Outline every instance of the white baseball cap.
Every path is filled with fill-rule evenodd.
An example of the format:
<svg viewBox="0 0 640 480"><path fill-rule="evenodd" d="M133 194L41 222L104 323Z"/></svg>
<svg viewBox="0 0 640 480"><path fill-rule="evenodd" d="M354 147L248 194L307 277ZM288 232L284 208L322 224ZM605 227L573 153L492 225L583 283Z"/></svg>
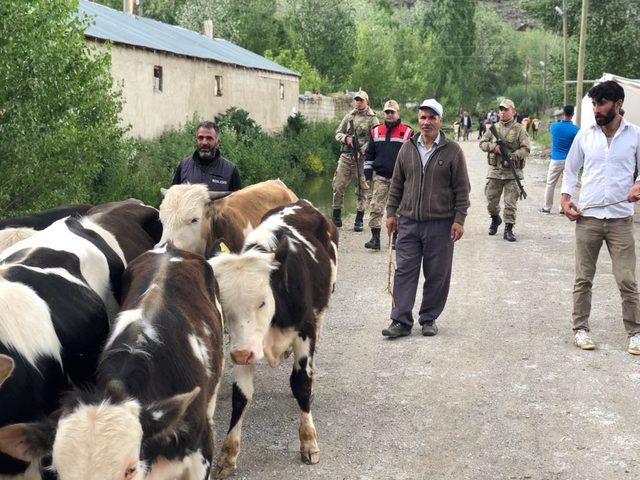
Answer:
<svg viewBox="0 0 640 480"><path fill-rule="evenodd" d="M419 110L427 108L433 110L438 116L442 116L443 114L443 108L441 104L434 99L430 98L425 100L420 104L418 108Z"/></svg>

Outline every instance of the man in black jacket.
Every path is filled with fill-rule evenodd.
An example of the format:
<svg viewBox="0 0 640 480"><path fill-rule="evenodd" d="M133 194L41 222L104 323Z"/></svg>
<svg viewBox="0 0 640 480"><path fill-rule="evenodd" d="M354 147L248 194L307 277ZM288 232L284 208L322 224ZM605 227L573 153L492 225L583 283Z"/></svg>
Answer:
<svg viewBox="0 0 640 480"><path fill-rule="evenodd" d="M215 123L207 121L198 125L195 136L196 144L196 151L190 156L183 159L177 168L171 185L184 184L205 184L210 191L224 192L240 190L241 186L241 179L236 165L224 158L217 147L219 143L218 137L219 129Z"/></svg>
<svg viewBox="0 0 640 480"><path fill-rule="evenodd" d="M365 244L365 248L376 250L380 250L380 236L383 214L386 207L390 183L398 153L402 145L412 137L414 131L400 120L398 103L391 99L384 104L385 124L373 126L371 130L371 140L368 144L365 153L364 171L367 187L370 189L372 178L374 182L374 187L371 199L369 227L371 228L372 238Z"/></svg>

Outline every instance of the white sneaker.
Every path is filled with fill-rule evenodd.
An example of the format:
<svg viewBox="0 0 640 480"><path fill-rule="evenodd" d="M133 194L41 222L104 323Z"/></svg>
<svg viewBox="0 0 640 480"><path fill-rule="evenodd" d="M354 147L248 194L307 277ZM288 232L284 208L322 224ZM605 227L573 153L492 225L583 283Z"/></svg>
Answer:
<svg viewBox="0 0 640 480"><path fill-rule="evenodd" d="M595 344L586 330L579 330L575 332L574 341L575 345L584 350L592 350L595 348ZM638 342L638 346L640 349L640 334L639 337ZM640 354L640 350L638 350L638 354Z"/></svg>
<svg viewBox="0 0 640 480"><path fill-rule="evenodd" d="M628 338L630 339L629 340L628 349L628 353L635 355L640 355L640 333L638 333Z"/></svg>

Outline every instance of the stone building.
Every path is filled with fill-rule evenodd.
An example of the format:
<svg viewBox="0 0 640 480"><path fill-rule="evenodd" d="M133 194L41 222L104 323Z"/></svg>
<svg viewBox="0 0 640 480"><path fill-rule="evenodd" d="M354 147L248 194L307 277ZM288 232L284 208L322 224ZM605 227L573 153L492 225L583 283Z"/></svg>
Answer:
<svg viewBox="0 0 640 480"><path fill-rule="evenodd" d="M209 119L231 107L242 108L267 131L281 130L287 119L298 108L299 74L263 57L223 39L214 38L209 27L209 36L147 18L116 10L85 0L80 0L80 13L89 15L91 22L84 33L87 41L105 49L110 43L112 62L112 75L116 83L121 84L125 103L122 114L123 123L131 125L130 135L137 138L154 138L166 130L178 128L193 117Z"/></svg>

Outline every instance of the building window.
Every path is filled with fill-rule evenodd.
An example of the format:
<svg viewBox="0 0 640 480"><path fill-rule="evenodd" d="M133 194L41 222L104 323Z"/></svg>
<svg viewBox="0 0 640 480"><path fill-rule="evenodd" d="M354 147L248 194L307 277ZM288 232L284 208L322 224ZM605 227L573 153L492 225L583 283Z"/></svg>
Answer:
<svg viewBox="0 0 640 480"><path fill-rule="evenodd" d="M217 96L221 96L223 95L222 86L222 76L215 75L215 79L214 90L214 95Z"/></svg>
<svg viewBox="0 0 640 480"><path fill-rule="evenodd" d="M282 83L280 83L279 88L279 96L281 100L284 100L284 84Z"/></svg>
<svg viewBox="0 0 640 480"><path fill-rule="evenodd" d="M161 66L154 66L154 91L161 92L163 91L163 70Z"/></svg>

